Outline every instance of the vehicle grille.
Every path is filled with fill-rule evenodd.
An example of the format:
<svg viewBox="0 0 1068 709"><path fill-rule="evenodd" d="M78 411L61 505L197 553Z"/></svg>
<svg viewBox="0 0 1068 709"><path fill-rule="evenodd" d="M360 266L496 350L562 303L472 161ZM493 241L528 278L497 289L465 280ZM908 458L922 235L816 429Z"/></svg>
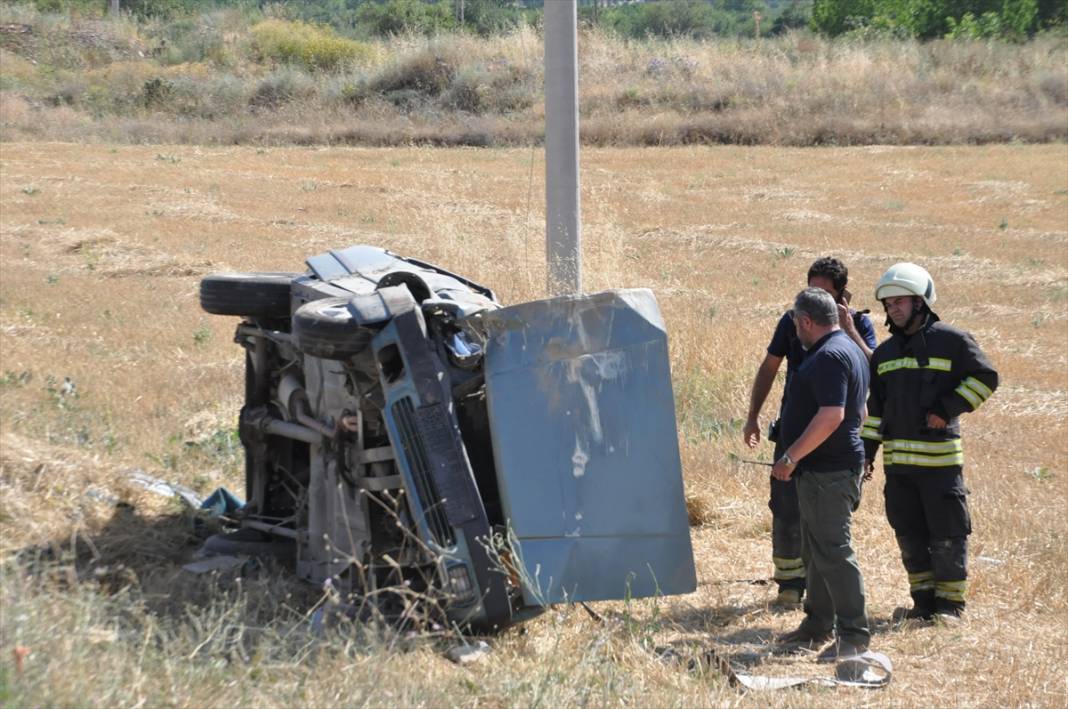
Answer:
<svg viewBox="0 0 1068 709"><path fill-rule="evenodd" d="M448 523L443 502L431 475L428 455L420 436L413 405L409 398L402 398L392 405L392 415L401 440L401 447L416 487L416 494L430 532L437 544L442 547L452 546L454 542L453 528Z"/></svg>

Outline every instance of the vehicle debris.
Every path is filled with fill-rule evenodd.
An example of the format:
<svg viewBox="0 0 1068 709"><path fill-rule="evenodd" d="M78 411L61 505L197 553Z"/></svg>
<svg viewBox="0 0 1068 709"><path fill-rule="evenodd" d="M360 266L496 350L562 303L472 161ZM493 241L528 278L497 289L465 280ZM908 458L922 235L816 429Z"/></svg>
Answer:
<svg viewBox="0 0 1068 709"><path fill-rule="evenodd" d="M196 574L204 574L214 572L225 572L243 569L250 561L250 557L244 557L224 555L215 555L183 565L183 570Z"/></svg>
<svg viewBox="0 0 1068 709"><path fill-rule="evenodd" d="M200 508L201 498L193 491L186 487L151 476L139 469L132 469L126 472L129 481L155 494L166 497L177 497L189 507L195 509Z"/></svg>
<svg viewBox="0 0 1068 709"><path fill-rule="evenodd" d="M541 613L549 604L689 593L696 581L683 489L665 327L652 292L638 289L569 296L503 307L490 289L431 264L369 246L355 246L309 257L305 273L218 273L201 280L200 303L208 313L241 317L234 336L245 355L245 403L240 413L239 435L246 454L246 504L225 514L237 531L209 538L209 546L241 533L240 543L280 546L292 552L297 575L316 586L328 582L353 603L379 602L405 615L417 596L437 623L479 631L500 629Z"/></svg>
<svg viewBox="0 0 1068 709"><path fill-rule="evenodd" d="M484 641L480 640L472 644L465 644L449 648L445 653L445 657L452 662L462 665L474 664L488 657L491 652L490 646Z"/></svg>

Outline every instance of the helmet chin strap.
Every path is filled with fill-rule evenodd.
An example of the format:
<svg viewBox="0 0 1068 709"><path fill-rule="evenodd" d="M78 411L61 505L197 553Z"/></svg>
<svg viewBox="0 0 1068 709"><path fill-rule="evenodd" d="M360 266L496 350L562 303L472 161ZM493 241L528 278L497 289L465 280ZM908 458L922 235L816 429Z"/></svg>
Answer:
<svg viewBox="0 0 1068 709"><path fill-rule="evenodd" d="M899 327L893 322L888 313L888 307L884 298L883 302L884 310L887 314L885 325L888 326L892 333L906 334L913 326L916 322L918 318L925 318L928 311L925 303L919 298L914 296L911 301L912 307L912 312L903 327Z"/></svg>
<svg viewBox="0 0 1068 709"><path fill-rule="evenodd" d="M926 313L926 307L922 300L914 297L912 301L912 313L910 316L903 329L907 332L911 329L918 319Z"/></svg>

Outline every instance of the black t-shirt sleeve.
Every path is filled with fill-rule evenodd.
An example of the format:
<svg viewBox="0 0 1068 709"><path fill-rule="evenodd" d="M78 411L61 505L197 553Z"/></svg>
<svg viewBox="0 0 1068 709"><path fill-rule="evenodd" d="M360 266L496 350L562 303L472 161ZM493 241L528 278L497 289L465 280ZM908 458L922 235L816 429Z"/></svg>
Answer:
<svg viewBox="0 0 1068 709"><path fill-rule="evenodd" d="M768 354L777 357L786 357L790 351L790 337L794 330L794 325L789 311L780 318L771 341L767 348Z"/></svg>
<svg viewBox="0 0 1068 709"><path fill-rule="evenodd" d="M849 373L846 364L840 358L829 353L819 355L809 365L811 373L809 380L812 384L814 396L819 407L843 407L847 404L849 384Z"/></svg>
<svg viewBox="0 0 1068 709"><path fill-rule="evenodd" d="M855 320L855 324L861 337L867 344L869 348L873 349L877 346L876 333L872 322L868 316L864 314L859 314Z"/></svg>

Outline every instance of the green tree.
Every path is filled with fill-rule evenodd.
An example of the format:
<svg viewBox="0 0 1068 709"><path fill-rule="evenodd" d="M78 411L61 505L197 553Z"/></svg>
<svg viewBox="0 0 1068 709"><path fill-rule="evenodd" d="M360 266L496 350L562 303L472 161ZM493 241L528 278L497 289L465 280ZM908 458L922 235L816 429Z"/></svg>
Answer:
<svg viewBox="0 0 1068 709"><path fill-rule="evenodd" d="M356 11L356 24L359 29L368 34L383 36L408 32L431 34L451 29L456 25L451 4L447 2L424 2L420 0L365 0Z"/></svg>
<svg viewBox="0 0 1068 709"><path fill-rule="evenodd" d="M812 11L812 27L819 32L832 36L840 35L870 20L875 15L875 0L814 0Z"/></svg>
<svg viewBox="0 0 1068 709"><path fill-rule="evenodd" d="M1045 22L1044 16L1056 17L1058 9L1051 0L814 0L812 24L815 29L831 36L839 35L862 26L873 26L920 39L932 39L946 36L963 37L997 37L1017 39L1031 35ZM1062 14L1065 0L1059 0Z"/></svg>
<svg viewBox="0 0 1068 709"><path fill-rule="evenodd" d="M350 32L358 26L358 10L362 0L306 0L303 2L289 6L296 16L303 20L318 24L328 24L341 31Z"/></svg>
<svg viewBox="0 0 1068 709"><path fill-rule="evenodd" d="M1038 29L1039 11L1037 0L1004 0L1000 18L1003 35L1010 38L1021 39L1031 35Z"/></svg>
<svg viewBox="0 0 1068 709"><path fill-rule="evenodd" d="M812 16L812 4L810 0L793 0L777 14L771 27L770 33L774 35L782 34L791 29L796 29L809 26Z"/></svg>
<svg viewBox="0 0 1068 709"><path fill-rule="evenodd" d="M1040 28L1068 25L1068 1L1064 0L1038 0L1038 20Z"/></svg>
<svg viewBox="0 0 1068 709"><path fill-rule="evenodd" d="M677 36L708 37L718 34L734 34L737 20L734 15L717 8L705 0L658 0L658 1L626 6L614 9L607 16L607 23L623 35L638 38L653 36L668 37Z"/></svg>
<svg viewBox="0 0 1068 709"><path fill-rule="evenodd" d="M523 21L522 11L515 7L510 0L452 0L458 14L462 8L463 21L462 26L484 36L505 32L515 27Z"/></svg>

